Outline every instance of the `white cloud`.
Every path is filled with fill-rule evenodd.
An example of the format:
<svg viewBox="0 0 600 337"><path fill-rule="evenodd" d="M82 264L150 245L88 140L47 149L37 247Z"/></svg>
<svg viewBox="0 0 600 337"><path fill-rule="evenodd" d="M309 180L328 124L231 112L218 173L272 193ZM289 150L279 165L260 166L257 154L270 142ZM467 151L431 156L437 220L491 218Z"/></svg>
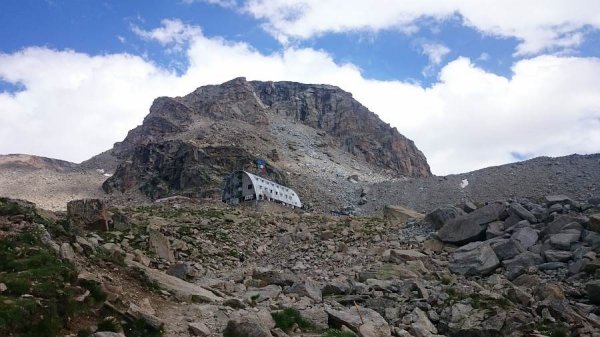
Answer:
<svg viewBox="0 0 600 337"><path fill-rule="evenodd" d="M353 93L354 97L415 142L425 154L435 174L455 173L513 161L512 152L540 155L566 155L574 152L585 153L600 152L600 59L557 56L541 56L520 61L513 65L513 77L507 78L483 71L464 57L448 62L440 71L438 81L428 88L402 81L378 81L364 78L358 68L351 64L336 64L328 53L308 48L290 48L268 55L263 54L246 44L204 37L199 28L165 20L161 28L167 32L172 25L184 28L171 30L175 36L187 36L184 51L190 66L180 76L166 71L139 57L123 54L92 56L72 51L58 51L45 48L30 48L13 54L0 54L0 78L12 83L21 83L27 88L16 94L0 93L0 153L22 152L80 161L111 147L113 142L122 140L128 130L141 123L154 97L183 95L202 85L220 83L242 75L251 80L284 80L333 84ZM139 28L140 34L169 44L179 40L156 30L145 31Z"/></svg>
<svg viewBox="0 0 600 337"><path fill-rule="evenodd" d="M427 56L429 60L429 64L425 68L422 73L427 76L432 74L437 66L440 65L443 59L451 50L443 44L435 43L424 43L421 45L422 53Z"/></svg>
<svg viewBox="0 0 600 337"><path fill-rule="evenodd" d="M331 32L343 32L359 30L374 31L385 29L396 29L413 31L419 20L425 18L443 20L460 15L464 25L475 28L485 34L503 37L513 37L521 41L515 53L522 55L533 54L550 49L575 47L583 41L583 35L581 31L584 27L600 28L600 1L580 0L531 0L527 1L511 0L456 0L450 1L428 0L410 1L376 0L367 1L357 0L247 0L244 6L245 11L259 19L265 20L265 28L283 43L291 39L306 39L316 35Z"/></svg>
<svg viewBox="0 0 600 337"><path fill-rule="evenodd" d="M184 24L182 21L174 19L164 19L160 21L162 26L149 31L144 30L136 25L132 26L132 30L135 34L144 39L158 41L162 46L172 45L175 50L181 50L187 42L196 37L202 35L201 27Z"/></svg>
<svg viewBox="0 0 600 337"><path fill-rule="evenodd" d="M237 6L237 1L235 0L182 0L182 3L186 4L199 3L206 3L208 4L220 6L226 8L232 8Z"/></svg>

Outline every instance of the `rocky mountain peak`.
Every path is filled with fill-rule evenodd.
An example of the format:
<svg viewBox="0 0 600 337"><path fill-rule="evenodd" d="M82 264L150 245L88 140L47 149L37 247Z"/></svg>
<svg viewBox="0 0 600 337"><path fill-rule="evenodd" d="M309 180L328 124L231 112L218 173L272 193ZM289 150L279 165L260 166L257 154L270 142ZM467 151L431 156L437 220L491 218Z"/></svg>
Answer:
<svg viewBox="0 0 600 337"><path fill-rule="evenodd" d="M104 186L107 191L140 188L153 197L161 197L181 192L202 191L195 194L218 190L224 172L241 168L252 169L257 159L268 159L267 164L277 179L285 176L280 172L286 171L292 177L311 174L311 170L319 171L320 177L329 182L352 175L372 176L378 171L380 179L403 176L414 177L432 176L426 158L413 143L353 98L351 94L335 86L319 84L305 84L293 82L274 82L248 81L242 77L218 85L203 86L182 97L158 97L153 103L142 125L130 131L124 142L116 143L112 153L124 163ZM195 156L205 161L191 164L189 159L180 157L191 153L234 154L218 158ZM202 186L188 186L181 181L203 181ZM158 185L162 186L159 194L153 189ZM197 178L198 173L204 175L202 179ZM308 155L313 163L306 162ZM130 177L136 177L135 184Z"/></svg>

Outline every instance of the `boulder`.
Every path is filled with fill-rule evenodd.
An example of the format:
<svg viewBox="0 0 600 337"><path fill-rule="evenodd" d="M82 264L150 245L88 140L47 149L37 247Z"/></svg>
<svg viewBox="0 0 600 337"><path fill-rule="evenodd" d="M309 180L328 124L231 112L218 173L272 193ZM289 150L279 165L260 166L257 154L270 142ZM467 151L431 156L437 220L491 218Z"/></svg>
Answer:
<svg viewBox="0 0 600 337"><path fill-rule="evenodd" d="M465 212L460 209L450 205L445 205L447 206L442 206L437 208L431 212L426 215L424 220L429 223L433 224L436 230L441 228L449 221L457 217L465 214Z"/></svg>
<svg viewBox="0 0 600 337"><path fill-rule="evenodd" d="M600 280L594 280L589 282L588 282L585 287L588 297L591 302L595 304L599 304L600 306Z"/></svg>
<svg viewBox="0 0 600 337"><path fill-rule="evenodd" d="M593 231L597 233L600 233L600 213L596 213L589 216L589 230Z"/></svg>
<svg viewBox="0 0 600 337"><path fill-rule="evenodd" d="M530 293L524 290L519 287L510 287L506 292L506 297L511 301L514 303L523 305L527 306L528 305L533 301L533 297L530 294Z"/></svg>
<svg viewBox="0 0 600 337"><path fill-rule="evenodd" d="M340 295L347 294L350 290L350 286L351 286L348 280L344 278L345 279L336 279L329 282L322 288L321 293L322 291L322 296L336 295Z"/></svg>
<svg viewBox="0 0 600 337"><path fill-rule="evenodd" d="M146 275L150 281L156 282L164 289L174 294L177 299L190 302L222 302L223 298L219 297L212 292L198 285L190 283L176 277L164 273L158 270L150 268L131 260L125 260L125 262L129 267L138 269Z"/></svg>
<svg viewBox="0 0 600 337"><path fill-rule="evenodd" d="M82 199L78 200L74 200L67 203L67 217L70 225L74 228L84 228L91 230L108 231L109 229L110 216L105 202L98 199Z"/></svg>
<svg viewBox="0 0 600 337"><path fill-rule="evenodd" d="M565 205L573 203L572 199L567 196L563 195L550 195L545 197L545 202L548 207L557 204Z"/></svg>
<svg viewBox="0 0 600 337"><path fill-rule="evenodd" d="M75 253L72 247L69 243L62 243L60 247L60 257L63 261L64 260L71 262L75 262Z"/></svg>
<svg viewBox="0 0 600 337"><path fill-rule="evenodd" d="M540 234L541 237L544 238L548 235L555 234L559 233L564 227L572 223L579 223L581 224L587 222L589 219L586 217L576 217L568 215L558 215L554 217L553 221L549 223L543 230Z"/></svg>
<svg viewBox="0 0 600 337"><path fill-rule="evenodd" d="M389 253L389 262L398 263L403 263L409 261L419 260L423 260L427 258L427 255L415 250L400 250L392 249Z"/></svg>
<svg viewBox="0 0 600 337"><path fill-rule="evenodd" d="M453 254L449 269L453 272L469 276L472 275L487 275L493 272L500 264L500 262L494 251L487 242L474 242L458 248Z"/></svg>
<svg viewBox="0 0 600 337"><path fill-rule="evenodd" d="M250 287L247 291L245 297L248 302L260 302L271 299L276 299L282 292L282 288L277 285L269 285L264 287L258 288Z"/></svg>
<svg viewBox="0 0 600 337"><path fill-rule="evenodd" d="M504 223L501 221L494 221L490 223L489 223L486 230L485 236L486 240L492 239L493 238L500 237L504 235Z"/></svg>
<svg viewBox="0 0 600 337"><path fill-rule="evenodd" d="M149 228L149 247L151 251L152 251L159 257L170 262L175 262L175 257L173 252L171 249L170 243L167 237L162 234L158 229L154 228Z"/></svg>
<svg viewBox="0 0 600 337"><path fill-rule="evenodd" d="M502 240L491 244L491 246L499 260L504 261L502 260L510 259L521 253L525 250L519 241L511 239L504 239Z"/></svg>
<svg viewBox="0 0 600 337"><path fill-rule="evenodd" d="M407 222L407 220L412 218L419 220L423 219L426 216L423 214L410 209L400 206L386 205L383 210L383 217L389 222L393 222L399 224L403 224Z"/></svg>
<svg viewBox="0 0 600 337"><path fill-rule="evenodd" d="M411 315L411 321L413 322L409 330L413 335L418 336L428 336L432 334L437 334L438 331L434 324L430 321L426 313L420 308L416 307L413 311Z"/></svg>
<svg viewBox="0 0 600 337"><path fill-rule="evenodd" d="M563 231L557 234L550 235L550 243L553 247L564 250L570 250L571 244L580 240L581 232L577 230L566 230L568 231Z"/></svg>
<svg viewBox="0 0 600 337"><path fill-rule="evenodd" d="M380 337L386 337L391 336L391 330L386 320L377 312L371 309L362 307L350 308L341 310L331 309L327 309L329 326L340 329L343 326L345 326L357 334L365 333L360 331L361 326L368 325L369 336Z"/></svg>
<svg viewBox="0 0 600 337"><path fill-rule="evenodd" d="M322 295L319 283L309 280L297 282L288 289L287 288L286 293L292 293L301 296L309 297L310 298L317 302L322 302Z"/></svg>
<svg viewBox="0 0 600 337"><path fill-rule="evenodd" d="M502 263L505 268L505 273L508 279L512 280L522 274L530 267L538 265L544 262L543 258L538 254L528 251L526 251L509 260L504 260Z"/></svg>
<svg viewBox="0 0 600 337"><path fill-rule="evenodd" d="M467 213L469 213L477 209L477 207L473 202L469 201L465 201L462 205L462 210L463 210Z"/></svg>
<svg viewBox="0 0 600 337"><path fill-rule="evenodd" d="M544 250L543 254L547 262L564 262L569 260L572 256L572 252L568 251L560 250Z"/></svg>
<svg viewBox="0 0 600 337"><path fill-rule="evenodd" d="M278 285L283 287L292 285L300 279L296 275L292 273L287 271L266 269L262 268L256 268L253 273L253 278L262 281L266 285L271 284Z"/></svg>
<svg viewBox="0 0 600 337"><path fill-rule="evenodd" d="M515 214L519 217L524 220L528 220L531 223L535 223L537 222L537 218L520 204L515 202L513 202L512 204L511 202L509 209L509 213Z"/></svg>
<svg viewBox="0 0 600 337"><path fill-rule="evenodd" d="M485 239L485 234L488 224L493 221L499 220L504 210L504 205L499 203L492 203L467 214L455 218L446 223L438 232L438 237L444 242L451 243L459 245L475 241L479 241Z"/></svg>
<svg viewBox="0 0 600 337"><path fill-rule="evenodd" d="M174 276L183 280L186 280L192 273L192 269L193 267L188 263L178 263L169 267L166 272L169 275Z"/></svg>
<svg viewBox="0 0 600 337"><path fill-rule="evenodd" d="M188 325L188 329L193 336L205 337L209 337L211 333L209 328L203 323L199 322L195 322L193 323L189 323Z"/></svg>
<svg viewBox="0 0 600 337"><path fill-rule="evenodd" d="M527 249L532 246L537 242L538 238L538 232L533 229L529 227L525 227L519 229L512 234L511 239L519 242L524 249Z"/></svg>
<svg viewBox="0 0 600 337"><path fill-rule="evenodd" d="M249 318L243 318L241 319L229 320L223 333L223 337L272 337L272 335L268 328L262 325L258 320Z"/></svg>

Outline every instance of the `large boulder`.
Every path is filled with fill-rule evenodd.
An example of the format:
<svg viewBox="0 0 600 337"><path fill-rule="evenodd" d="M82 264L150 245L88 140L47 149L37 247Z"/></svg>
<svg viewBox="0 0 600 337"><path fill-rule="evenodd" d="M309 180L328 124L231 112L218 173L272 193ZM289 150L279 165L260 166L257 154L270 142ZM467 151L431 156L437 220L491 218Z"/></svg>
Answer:
<svg viewBox="0 0 600 337"><path fill-rule="evenodd" d="M98 199L82 199L78 200L74 200L67 203L67 215L69 223L73 228L84 228L92 230L108 231L109 229L110 216L105 202Z"/></svg>
<svg viewBox="0 0 600 337"><path fill-rule="evenodd" d="M449 266L449 269L453 272L469 276L472 275L487 275L491 273L500 265L500 261L494 252L494 251L487 242L474 242L459 248L452 254L452 261Z"/></svg>
<svg viewBox="0 0 600 337"><path fill-rule="evenodd" d="M342 310L328 309L326 311L328 315L329 327L338 328L345 326L359 335L363 335L365 331L369 331L369 336L378 337L387 337L391 336L391 330L386 320L377 312L371 309L362 307L358 307L356 308L350 308ZM361 329L364 325L366 328Z"/></svg>
<svg viewBox="0 0 600 337"><path fill-rule="evenodd" d="M170 245L168 238L161 233L158 229L154 228L149 228L149 240L148 242L150 250L152 251L159 257L170 262L175 262L175 257Z"/></svg>
<svg viewBox="0 0 600 337"><path fill-rule="evenodd" d="M512 258L521 253L525 250L519 241L511 239L503 239L496 242L491 245L496 255L501 261Z"/></svg>
<svg viewBox="0 0 600 337"><path fill-rule="evenodd" d="M397 223L398 224L402 224L406 223L408 219L415 219L419 220L424 219L425 215L421 213L415 211L401 206L386 205L383 210L383 217L389 222Z"/></svg>
<svg viewBox="0 0 600 337"><path fill-rule="evenodd" d="M433 224L435 229L440 229L448 222L452 219L465 214L464 211L456 207L450 205L446 205L437 208L431 212L427 214L424 220L429 223Z"/></svg>
<svg viewBox="0 0 600 337"><path fill-rule="evenodd" d="M587 283L585 288L588 296L589 300L593 303L600 305L600 280L594 280Z"/></svg>
<svg viewBox="0 0 600 337"><path fill-rule="evenodd" d="M537 218L529 211L520 204L516 202L512 202L509 208L509 213L515 215L524 220L528 220L531 223L535 223L537 222Z"/></svg>
<svg viewBox="0 0 600 337"><path fill-rule="evenodd" d="M512 234L511 239L519 242L524 249L527 249L532 246L536 243L538 239L538 235L537 231L529 227L525 227L519 229Z"/></svg>
<svg viewBox="0 0 600 337"><path fill-rule="evenodd" d="M502 263L506 270L505 273L508 279L512 280L525 272L529 267L536 266L544 262L544 259L538 254L528 251L522 253L511 259L505 260Z"/></svg>
<svg viewBox="0 0 600 337"><path fill-rule="evenodd" d="M444 225L438 232L438 237L445 242L460 245L475 241L480 241L485 239L485 233L487 228L487 224L494 221L499 220L505 209L504 205L500 203L492 203L467 214L454 218Z"/></svg>

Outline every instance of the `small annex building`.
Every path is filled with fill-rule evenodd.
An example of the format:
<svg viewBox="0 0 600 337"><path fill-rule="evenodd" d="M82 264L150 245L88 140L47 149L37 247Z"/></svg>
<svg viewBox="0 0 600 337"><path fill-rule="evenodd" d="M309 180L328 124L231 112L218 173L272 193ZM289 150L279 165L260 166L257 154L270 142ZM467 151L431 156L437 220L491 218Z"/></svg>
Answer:
<svg viewBox="0 0 600 337"><path fill-rule="evenodd" d="M302 204L296 192L290 188L276 183L272 181L245 171L235 171L225 178L222 197L222 201L228 204L238 204L245 201L258 201L262 200L279 202L292 207L302 207Z"/></svg>

